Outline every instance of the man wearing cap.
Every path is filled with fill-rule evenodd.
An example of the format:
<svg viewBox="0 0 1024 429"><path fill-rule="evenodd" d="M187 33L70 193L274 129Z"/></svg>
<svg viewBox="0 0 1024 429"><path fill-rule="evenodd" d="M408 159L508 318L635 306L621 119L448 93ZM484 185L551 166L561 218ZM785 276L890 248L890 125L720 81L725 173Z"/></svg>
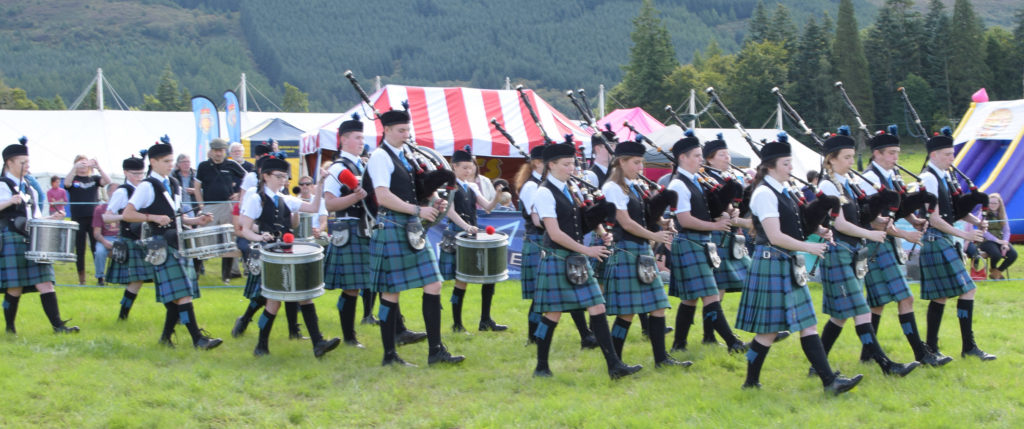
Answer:
<svg viewBox="0 0 1024 429"><path fill-rule="evenodd" d="M234 142L229 145L229 159L230 159L236 162L247 172L255 172L255 165L251 162L245 159L244 154L244 145L238 142Z"/></svg>
<svg viewBox="0 0 1024 429"><path fill-rule="evenodd" d="M121 304L118 320L126 320L144 282L153 282L153 266L145 262L145 250L138 243L141 224L134 224L124 221L122 214L134 192L145 176L145 164L142 158L133 156L124 160L122 164L126 181L115 190L111 196L103 217L103 222L119 222L119 235L110 259L107 278L109 283L126 285Z"/></svg>
<svg viewBox="0 0 1024 429"><path fill-rule="evenodd" d="M213 215L213 225L232 224L232 205L231 200L236 200L239 184L247 173L237 162L226 159L227 142L223 139L217 138L210 141L209 159L198 164L195 181L200 192L195 194L196 202L201 210ZM222 279L226 285L232 278L233 258L226 257L222 259Z"/></svg>
<svg viewBox="0 0 1024 429"><path fill-rule="evenodd" d="M450 354L442 342L440 329L441 309L440 299L441 279L433 247L426 239L420 220L435 221L445 207L443 201L439 207L419 205L416 196L415 169L405 153L404 142L410 135L410 117L407 111L392 110L380 115L384 133L379 148L373 152L367 166L370 183L363 185L372 187L379 210L378 215L379 228L374 231L370 241L370 288L382 294L379 315L384 354L382 365L410 365L400 358L395 349L396 344L399 292L422 287L422 309L429 345L428 364L457 363L465 360L464 356Z"/></svg>

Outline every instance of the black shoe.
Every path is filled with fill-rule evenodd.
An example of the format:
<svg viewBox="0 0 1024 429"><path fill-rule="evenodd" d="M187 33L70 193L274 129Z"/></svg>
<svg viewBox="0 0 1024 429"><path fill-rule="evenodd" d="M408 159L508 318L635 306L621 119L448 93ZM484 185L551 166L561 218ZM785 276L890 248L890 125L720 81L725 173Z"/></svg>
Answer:
<svg viewBox="0 0 1024 429"><path fill-rule="evenodd" d="M365 349L365 346L355 339L350 339L352 340L344 340L344 343L348 346L355 348L361 349Z"/></svg>
<svg viewBox="0 0 1024 429"><path fill-rule="evenodd" d="M303 336L301 329L301 324L296 324L289 329L289 340L308 340L311 338Z"/></svg>
<svg viewBox="0 0 1024 429"><path fill-rule="evenodd" d="M105 281L103 277L99 277L101 278L97 278L97 285L100 286L106 286Z"/></svg>
<svg viewBox="0 0 1024 429"><path fill-rule="evenodd" d="M664 360L655 363L656 368L667 367L678 367L685 368L693 365L693 361L680 361L668 355Z"/></svg>
<svg viewBox="0 0 1024 429"><path fill-rule="evenodd" d="M418 332L409 330L405 330L397 334L395 340L397 345L400 346L417 343L422 341L427 338L427 334L424 332Z"/></svg>
<svg viewBox="0 0 1024 429"><path fill-rule="evenodd" d="M851 378L838 377L829 385L824 388L825 392L834 395L838 395L852 389L862 380L863 376L859 374Z"/></svg>
<svg viewBox="0 0 1024 429"><path fill-rule="evenodd" d="M666 335L673 332L674 330L674 328L670 326L666 326L665 329L665 333Z"/></svg>
<svg viewBox="0 0 1024 429"><path fill-rule="evenodd" d="M967 351L962 352L961 356L966 358L968 356L973 356L978 358L983 361L987 361L996 360L997 356L987 353L983 351L976 346L975 347Z"/></svg>
<svg viewBox="0 0 1024 429"><path fill-rule="evenodd" d="M952 361L953 359L952 357L942 354L937 347L934 347L930 345L926 344L925 344L928 350L935 355L938 359Z"/></svg>
<svg viewBox="0 0 1024 429"><path fill-rule="evenodd" d="M808 371L808 377L817 377L819 376L817 372L814 368L815 367L811 366ZM841 376L841 371L837 370L833 372L833 375L837 377L837 378Z"/></svg>
<svg viewBox="0 0 1024 429"><path fill-rule="evenodd" d="M678 352L682 353L687 352L687 349L685 344L679 345L681 344L673 344L672 348L671 346L670 352Z"/></svg>
<svg viewBox="0 0 1024 429"><path fill-rule="evenodd" d="M744 353L749 349L749 344L741 341L735 341L732 345L728 347L728 353Z"/></svg>
<svg viewBox="0 0 1024 429"><path fill-rule="evenodd" d="M642 365L628 365L620 362L616 365L608 370L610 378L614 380L637 373L643 368Z"/></svg>
<svg viewBox="0 0 1024 429"><path fill-rule="evenodd" d="M788 331L780 331L778 333L773 341L773 343L777 343L784 340L790 336L792 332Z"/></svg>
<svg viewBox="0 0 1024 429"><path fill-rule="evenodd" d="M902 363L890 362L887 366L882 368L883 374L894 376L904 377L922 364L918 363L920 362L914 361L907 363Z"/></svg>
<svg viewBox="0 0 1024 429"><path fill-rule="evenodd" d="M175 348L175 346L171 338L169 337L161 337L158 343L159 344L165 346L169 348Z"/></svg>
<svg viewBox="0 0 1024 429"><path fill-rule="evenodd" d="M382 362L382 366L395 366L416 367L416 365L405 361L399 357L397 353L386 354Z"/></svg>
<svg viewBox="0 0 1024 429"><path fill-rule="evenodd" d="M593 333L591 333L581 339L581 349L595 349L601 347Z"/></svg>
<svg viewBox="0 0 1024 429"><path fill-rule="evenodd" d="M862 347L862 351L859 359L861 364L869 364L873 363L873 360L871 352L866 348L868 347Z"/></svg>
<svg viewBox="0 0 1024 429"><path fill-rule="evenodd" d="M713 339L703 339L701 342L702 345L713 346L719 346L723 344L721 342L720 344L717 340Z"/></svg>
<svg viewBox="0 0 1024 429"><path fill-rule="evenodd" d="M54 333L78 333L81 329L77 326L67 326L65 322L71 321L69 320L62 321L60 325L53 327Z"/></svg>
<svg viewBox="0 0 1024 429"><path fill-rule="evenodd" d="M756 389L760 390L762 387L761 383L757 383L751 384L745 382L742 386L742 389Z"/></svg>
<svg viewBox="0 0 1024 429"><path fill-rule="evenodd" d="M364 317L361 321L362 326L363 325L379 325L379 320L378 320L372 315L371 315Z"/></svg>
<svg viewBox="0 0 1024 429"><path fill-rule="evenodd" d="M5 330L7 334L16 335L16 329L12 327L7 327Z"/></svg>
<svg viewBox="0 0 1024 429"><path fill-rule="evenodd" d="M479 322L478 331L489 331L498 332L507 330L509 328L505 325L498 324L493 320L489 319L489 320Z"/></svg>
<svg viewBox="0 0 1024 429"><path fill-rule="evenodd" d="M953 361L952 357L947 356L929 352L928 354L923 357L920 361L923 365L934 367L942 366L949 363Z"/></svg>
<svg viewBox="0 0 1024 429"><path fill-rule="evenodd" d="M533 377L538 378L536 377L543 378L548 378L553 377L553 375L552 371L548 368L542 368L544 369L536 368L533 374Z"/></svg>
<svg viewBox="0 0 1024 429"><path fill-rule="evenodd" d="M531 335L529 335L527 340L524 346L538 345L538 341L536 338Z"/></svg>
<svg viewBox="0 0 1024 429"><path fill-rule="evenodd" d="M336 337L329 340L322 340L316 343L313 348L315 357L319 358L328 352L337 348L341 341L339 338Z"/></svg>
<svg viewBox="0 0 1024 429"><path fill-rule="evenodd" d="M257 357L265 356L270 354L268 347L259 345L257 345L254 350L253 353L254 356Z"/></svg>
<svg viewBox="0 0 1024 429"><path fill-rule="evenodd" d="M210 350L215 348L222 344L222 340L218 338L211 338L207 332L202 331L201 337L195 342L194 347L201 350Z"/></svg>
<svg viewBox="0 0 1024 429"><path fill-rule="evenodd" d="M237 318L232 329L231 334L233 338L237 338L244 334L246 330L248 325L251 321L251 319L247 319L243 316L239 316L241 317Z"/></svg>
<svg viewBox="0 0 1024 429"><path fill-rule="evenodd" d="M453 355L448 351L444 345L441 345L428 356L428 365L434 365L440 363L447 363L456 364L465 360L465 356L461 355Z"/></svg>
<svg viewBox="0 0 1024 429"><path fill-rule="evenodd" d="M453 332L460 333L467 332L467 329L461 324L453 324L452 328L451 328Z"/></svg>

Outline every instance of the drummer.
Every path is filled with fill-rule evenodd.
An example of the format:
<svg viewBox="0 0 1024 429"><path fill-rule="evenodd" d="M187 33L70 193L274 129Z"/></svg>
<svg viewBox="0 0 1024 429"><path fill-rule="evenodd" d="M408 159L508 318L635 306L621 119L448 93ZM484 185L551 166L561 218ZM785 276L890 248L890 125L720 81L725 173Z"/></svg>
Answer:
<svg viewBox="0 0 1024 429"><path fill-rule="evenodd" d="M249 190L241 204L239 220L240 234L249 241L266 243L276 241L285 235L291 233L291 212L300 212L315 213L319 211L325 173L321 177L311 202L303 202L299 197L284 195L281 191L288 183L290 166L285 160L272 157L263 160L258 187L259 191ZM341 344L338 337L326 341L320 331L315 306L310 299L300 302L300 308L312 340L314 354L318 359ZM267 299L264 311L259 321L260 332L258 341L253 353L257 356L269 355L268 342L275 317L281 305L280 301ZM246 296L251 299L262 296L260 285L250 280L246 286ZM259 232L253 230L254 224Z"/></svg>
<svg viewBox="0 0 1024 429"><path fill-rule="evenodd" d="M176 323L180 322L188 328L194 347L203 350L213 349L221 344L222 339L210 337L206 331L199 328L192 300L200 296L193 264L179 255L177 240L174 233L179 220L186 225L204 225L213 220L208 214L195 218L178 213L182 190L177 180L169 177L174 165L173 149L169 143L157 143L150 147L146 154L150 160L150 174L139 184L122 213L122 219L127 222L136 223L147 222L155 237L162 238L169 232L172 238L164 241L156 239L150 245L154 247L147 256L153 262L165 259L162 263L154 265L153 277L155 282L157 301L164 303L167 311L160 343L173 348L172 337Z"/></svg>
<svg viewBox="0 0 1024 429"><path fill-rule="evenodd" d="M127 320L131 309L144 282L153 282L153 271L152 266L144 261L146 251L137 243L140 238L138 224L132 224L124 220L122 214L134 192L145 176L145 164L143 159L133 156L124 160L122 164L126 182L118 187L111 196L106 211L103 215L103 222L119 222L119 236L114 246L116 250L112 252L107 272L107 279L109 283L126 285L118 318L120 320ZM119 262L118 252L125 255ZM123 251L115 251L121 247Z"/></svg>
<svg viewBox="0 0 1024 429"><path fill-rule="evenodd" d="M27 249L28 220L42 217L37 205L31 203L41 197L25 180L29 167L27 139L23 136L17 144L12 144L3 149L2 154L4 163L3 174L0 179L6 186L0 186L0 231L2 231L2 252L0 258L0 290L4 290L5 294L3 305L7 333L16 334L15 321L20 297L23 292L39 292L43 309L52 326L55 333L79 333L79 326L68 326L61 317L54 287L55 276L52 264L41 264L27 259L25 255ZM59 220L64 218L64 212L58 211L45 219ZM19 231L21 221L25 221L25 230Z"/></svg>
<svg viewBox="0 0 1024 429"><path fill-rule="evenodd" d="M455 279L457 270L454 245L455 235L463 231L472 236L478 233L476 208L478 204L488 213L497 205L498 197L505 188L500 184L496 186L494 197L490 200L485 199L480 192L477 184L472 181L476 165L470 148L467 144L464 149L453 152L452 161L458 184L453 202L454 208L448 212L448 227L445 232L445 241L450 241L450 246L442 245L439 263L441 274L444 280ZM498 324L492 319L490 313L495 287L494 283L482 284L481 297L481 313L478 331L506 331L508 326ZM453 321L452 330L456 332L466 332L462 322L462 309L467 283L456 279L451 297Z"/></svg>

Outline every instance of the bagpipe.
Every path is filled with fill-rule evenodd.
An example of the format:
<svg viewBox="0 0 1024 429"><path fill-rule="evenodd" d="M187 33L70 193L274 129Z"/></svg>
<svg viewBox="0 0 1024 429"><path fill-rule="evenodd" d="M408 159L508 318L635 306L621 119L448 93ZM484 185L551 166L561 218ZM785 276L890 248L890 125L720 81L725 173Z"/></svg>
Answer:
<svg viewBox="0 0 1024 429"><path fill-rule="evenodd" d="M837 197L825 195L813 185L808 182L790 174L790 180L785 184L788 188L790 194L794 196L799 208L803 231L805 236L816 233L819 226L829 228L834 219L838 217L841 206L840 201ZM710 101L717 106L743 137L754 153L760 157L760 148L752 137L720 99L713 87L708 87L705 92L710 96ZM808 202L799 188L793 184L794 181L808 187L817 195L813 201ZM753 190L753 186L751 186L745 196L740 208L742 213L749 210L749 200ZM788 142L788 136L783 132L778 135L780 142Z"/></svg>
<svg viewBox="0 0 1024 429"><path fill-rule="evenodd" d="M959 220L970 214L979 205L988 205L988 195L980 191L971 179L954 165L950 165L949 171L957 186L951 189L951 196L954 215L954 219ZM907 111L911 116L921 138L927 141L927 134L922 124L919 116L906 93L905 88L900 87L896 90L900 95ZM944 127L940 132L948 137L952 138L952 130L948 127ZM955 178L959 176L967 185L966 191L961 181ZM928 165L926 160L922 170Z"/></svg>
<svg viewBox="0 0 1024 429"><path fill-rule="evenodd" d="M452 209L455 191L456 179L454 172L446 159L433 149L419 146L411 136L402 147L407 159L413 167L413 172L417 200L420 205L436 206L442 199L447 202L446 208L432 221L422 220L423 225L426 229L436 224L446 217L448 210ZM379 208L371 180L367 177L368 171L363 176L361 183L368 194L366 208L369 215L375 217ZM379 119L380 113L372 104L369 97L359 84L351 71L347 71L343 74L348 79L364 102L373 109L374 116L372 120ZM409 108L408 101L403 101L402 104L407 112Z"/></svg>

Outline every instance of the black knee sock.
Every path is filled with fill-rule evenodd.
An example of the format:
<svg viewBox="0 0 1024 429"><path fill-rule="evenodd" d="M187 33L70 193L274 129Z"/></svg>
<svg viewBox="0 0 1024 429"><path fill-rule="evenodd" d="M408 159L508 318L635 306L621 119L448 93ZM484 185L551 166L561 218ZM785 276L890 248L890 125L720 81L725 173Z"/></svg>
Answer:
<svg viewBox="0 0 1024 429"><path fill-rule="evenodd" d="M40 300L45 314L53 327L63 326L65 322L61 319L56 292L40 293Z"/></svg>
<svg viewBox="0 0 1024 429"><path fill-rule="evenodd" d="M400 333L408 330L404 322L404 318L401 312L400 305L398 301L393 304L393 311L395 315L395 332ZM380 300L383 302L383 299Z"/></svg>
<svg viewBox="0 0 1024 429"><path fill-rule="evenodd" d="M221 266L222 270L222 279L231 279L232 268L233 258L222 258L222 262Z"/></svg>
<svg viewBox="0 0 1024 429"><path fill-rule="evenodd" d="M123 294L123 297L120 303L121 305L119 316L120 319L126 319L128 316L135 300L137 297L137 293L132 292L126 288Z"/></svg>
<svg viewBox="0 0 1024 429"><path fill-rule="evenodd" d="M259 330L259 334L257 348L268 349L269 337L276 315L277 314L270 313L268 309L265 309L258 321Z"/></svg>
<svg viewBox="0 0 1024 429"><path fill-rule="evenodd" d="M543 316L539 313L535 312L535 303L531 300L530 307L528 311L528 340L531 340L535 338L534 335Z"/></svg>
<svg viewBox="0 0 1024 429"><path fill-rule="evenodd" d="M611 332L613 346L617 356L621 359L623 347L632 322L616 317Z"/></svg>
<svg viewBox="0 0 1024 429"><path fill-rule="evenodd" d="M377 294L368 289L362 289L361 294L363 301L363 319L373 315L373 309Z"/></svg>
<svg viewBox="0 0 1024 429"><path fill-rule="evenodd" d="M170 340L174 330L175 326L178 322L179 318L178 305L172 301L164 304L166 309L165 322L161 337L162 340Z"/></svg>
<svg viewBox="0 0 1024 429"><path fill-rule="evenodd" d="M396 333L396 321L401 317L397 310L397 303L393 303L381 298L380 303L378 317L380 324L381 335L385 358L389 355L395 353L396 349L396 343L395 339Z"/></svg>
<svg viewBox="0 0 1024 429"><path fill-rule="evenodd" d="M637 315L638 317L641 328L643 333L649 333L649 313L641 313Z"/></svg>
<svg viewBox="0 0 1024 429"><path fill-rule="evenodd" d="M537 341L537 370L549 370L548 361L551 345L555 329L558 323L542 316L539 321L537 329L533 334Z"/></svg>
<svg viewBox="0 0 1024 429"><path fill-rule="evenodd" d="M962 351L965 352L971 350L976 347L972 328L973 320L973 309L974 301L960 298L957 302L957 315L960 327L962 339Z"/></svg>
<svg viewBox="0 0 1024 429"><path fill-rule="evenodd" d="M182 304L178 304L178 318L181 323L186 326L193 340L194 346L202 336L196 320L193 304L192 302Z"/></svg>
<svg viewBox="0 0 1024 429"><path fill-rule="evenodd" d="M732 347L738 340L736 336L732 331L728 323L720 302L717 301L704 306L704 324L712 326L726 342L728 346ZM710 317L712 320L708 320Z"/></svg>
<svg viewBox="0 0 1024 429"><path fill-rule="evenodd" d="M493 284L483 284L481 290L481 312L480 321L488 321L492 320L491 314L491 310L493 299L495 292L495 285Z"/></svg>
<svg viewBox="0 0 1024 429"><path fill-rule="evenodd" d="M592 329L588 328L585 314L585 310L576 310L569 312L572 318L576 327L579 332L581 339L588 336L592 334L591 330Z"/></svg>
<svg viewBox="0 0 1024 429"><path fill-rule="evenodd" d="M916 360L920 361L929 353L920 338L914 312L909 312L904 314L899 314L899 319L901 326L903 332L913 350Z"/></svg>
<svg viewBox="0 0 1024 429"><path fill-rule="evenodd" d="M821 336L820 341L827 356L837 339L841 333L844 326L836 324L830 318L829 320L824 328Z"/></svg>
<svg viewBox="0 0 1024 429"><path fill-rule="evenodd" d="M615 352L607 322L607 318L604 312L596 315L590 315L590 328L598 342L606 360L607 367L610 369L621 363L621 360Z"/></svg>
<svg viewBox="0 0 1024 429"><path fill-rule="evenodd" d="M462 326L462 312L464 297L467 289L460 289L456 287L453 291L450 301L452 305L452 309L453 325L458 326Z"/></svg>
<svg viewBox="0 0 1024 429"><path fill-rule="evenodd" d="M873 352L869 346L865 344L862 344L862 347L860 359L862 362L867 361L872 359ZM878 329L880 324L881 318L881 314L877 314L872 312L871 315L871 323L873 331L877 338Z"/></svg>
<svg viewBox="0 0 1024 429"><path fill-rule="evenodd" d="M675 349L685 349L687 344L687 340L689 329L693 322L695 315L696 307L680 303L677 313L674 341L672 348Z"/></svg>
<svg viewBox="0 0 1024 429"><path fill-rule="evenodd" d="M15 321L20 299L20 296L15 296L5 292L5 295L3 305L7 332L15 332Z"/></svg>
<svg viewBox="0 0 1024 429"><path fill-rule="evenodd" d="M441 312L440 295L436 295L424 293L422 299L422 309L424 321L426 328L429 350L432 352L441 346L442 342L441 337Z"/></svg>
<svg viewBox="0 0 1024 429"><path fill-rule="evenodd" d="M855 329L863 347L867 348L871 352L871 356L884 370L891 366L892 362L886 355L878 342L877 337L871 324L869 323L855 325Z"/></svg>
<svg viewBox="0 0 1024 429"><path fill-rule="evenodd" d="M770 349L770 345L763 345L755 339L751 343L746 355L747 362L747 373L745 383L746 385L755 386L759 383L759 378L762 366Z"/></svg>
<svg viewBox="0 0 1024 429"><path fill-rule="evenodd" d="M926 332L927 344L933 351L938 351L938 335L940 326L942 321L942 317L945 304L934 301L930 301L928 307Z"/></svg>
<svg viewBox="0 0 1024 429"><path fill-rule="evenodd" d="M718 317L718 315L713 313L709 313L709 306L705 305L702 309L702 318L703 320L702 325L703 335L702 342L712 343L717 341L715 337L715 321Z"/></svg>
<svg viewBox="0 0 1024 429"><path fill-rule="evenodd" d="M322 342L324 338L319 328L318 317L315 306L312 302L307 304L301 304L299 307L306 325L308 331L310 335L310 339L314 346L318 343Z"/></svg>
<svg viewBox="0 0 1024 429"><path fill-rule="evenodd" d="M801 344L805 355L816 371L821 379L824 386L828 386L834 381L836 377L830 366L820 338L817 334L801 337Z"/></svg>
<svg viewBox="0 0 1024 429"><path fill-rule="evenodd" d="M266 303L266 299L262 297L251 299L243 315L243 320L251 321L256 312Z"/></svg>
<svg viewBox="0 0 1024 429"><path fill-rule="evenodd" d="M356 304L359 297L348 295L343 292L339 297L338 305L339 313L339 317L343 335L344 341L352 341L356 340L355 328Z"/></svg>
<svg viewBox="0 0 1024 429"><path fill-rule="evenodd" d="M877 335L879 329L881 318L881 314L879 314L871 313L871 318L872 316L871 322L874 333Z"/></svg>
<svg viewBox="0 0 1024 429"><path fill-rule="evenodd" d="M298 302L284 302L283 305L285 309L286 317L288 323L289 333L290 335L295 334L301 335L301 332L298 326L298 321L299 306Z"/></svg>
<svg viewBox="0 0 1024 429"><path fill-rule="evenodd" d="M649 337L652 348L655 364L664 361L667 357L667 353L665 347L665 332L666 320L664 316L660 317L651 315L649 318Z"/></svg>

